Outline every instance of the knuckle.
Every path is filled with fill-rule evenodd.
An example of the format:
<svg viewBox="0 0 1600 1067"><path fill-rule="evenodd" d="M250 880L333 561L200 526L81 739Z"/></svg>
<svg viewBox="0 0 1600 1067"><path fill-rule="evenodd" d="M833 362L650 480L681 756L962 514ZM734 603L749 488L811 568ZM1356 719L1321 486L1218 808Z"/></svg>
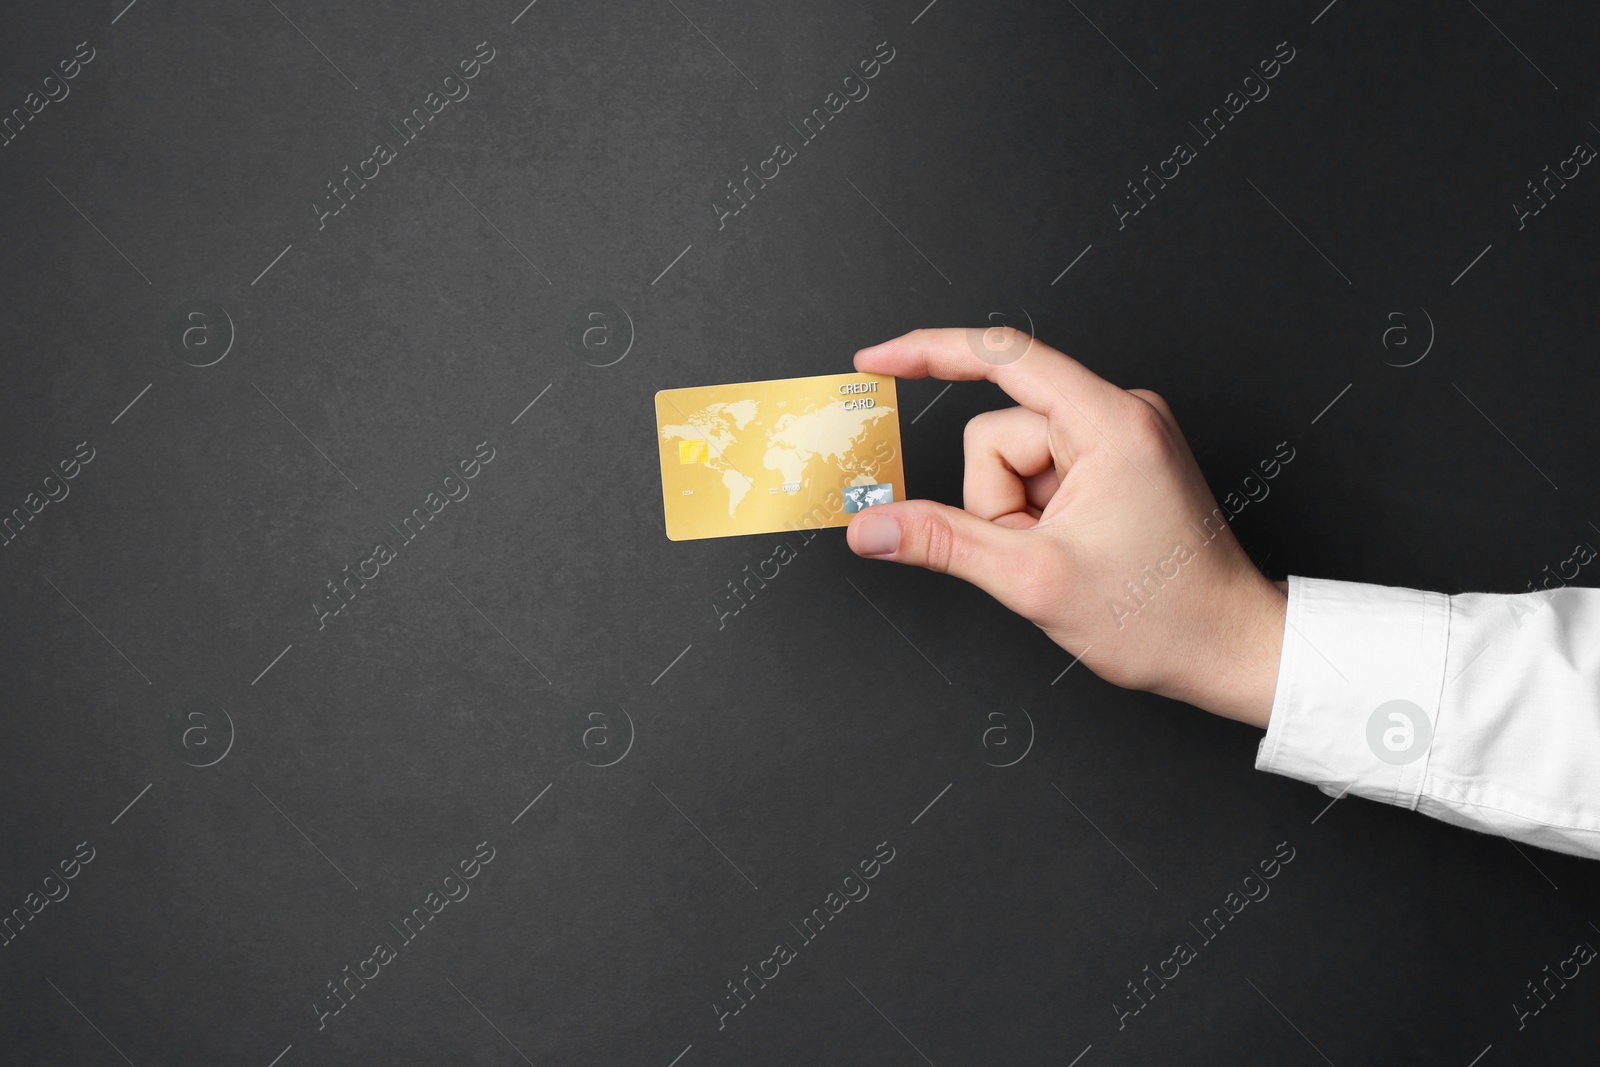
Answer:
<svg viewBox="0 0 1600 1067"><path fill-rule="evenodd" d="M1148 477L1154 471L1171 469L1182 464L1185 449L1174 423L1168 421L1153 404L1129 391L1113 432L1113 446L1123 460Z"/></svg>
<svg viewBox="0 0 1600 1067"><path fill-rule="evenodd" d="M1172 413L1171 406L1163 396L1152 390L1144 389L1136 389L1130 391L1155 409L1158 413L1170 417Z"/></svg>
<svg viewBox="0 0 1600 1067"><path fill-rule="evenodd" d="M924 517L918 524L918 534L925 566L930 570L940 573L949 573L953 557L956 551L955 534L948 521L940 516L931 514Z"/></svg>
<svg viewBox="0 0 1600 1067"><path fill-rule="evenodd" d="M992 411L985 411L969 419L965 426L963 433L964 444L969 445L979 443L990 435L990 430L996 418L996 413Z"/></svg>
<svg viewBox="0 0 1600 1067"><path fill-rule="evenodd" d="M1141 398L1131 409L1127 424L1136 442L1141 444L1159 447L1162 443L1170 441L1171 432L1170 427L1161 410L1154 404Z"/></svg>

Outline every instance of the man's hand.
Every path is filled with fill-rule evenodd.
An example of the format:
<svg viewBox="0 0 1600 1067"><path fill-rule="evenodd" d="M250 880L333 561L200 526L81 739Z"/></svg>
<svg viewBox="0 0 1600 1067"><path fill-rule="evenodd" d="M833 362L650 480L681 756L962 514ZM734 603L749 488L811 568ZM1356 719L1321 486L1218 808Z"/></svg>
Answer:
<svg viewBox="0 0 1600 1067"><path fill-rule="evenodd" d="M1285 594L1257 570L1236 541L1164 399L1148 390L1122 390L1065 355L1017 332L925 328L856 353L856 370L913 379L991 380L1021 405L977 415L965 430L964 510L921 499L871 507L855 515L848 530L849 545L858 555L918 565L970 581L1034 624L1105 679L1121 686L1150 691L1265 728L1274 699L1286 612ZM998 366L978 357L972 344L989 341L994 351L1025 354Z"/></svg>

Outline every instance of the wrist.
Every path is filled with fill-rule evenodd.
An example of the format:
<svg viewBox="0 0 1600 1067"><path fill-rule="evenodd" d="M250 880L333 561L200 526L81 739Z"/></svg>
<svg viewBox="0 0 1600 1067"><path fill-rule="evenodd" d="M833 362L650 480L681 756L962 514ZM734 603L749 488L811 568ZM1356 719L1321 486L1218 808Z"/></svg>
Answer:
<svg viewBox="0 0 1600 1067"><path fill-rule="evenodd" d="M1265 729L1268 725L1276 692L1287 617L1287 583L1272 583L1252 567L1229 585L1215 612L1196 622L1197 654L1191 658L1195 666L1180 683L1164 694L1216 714Z"/></svg>

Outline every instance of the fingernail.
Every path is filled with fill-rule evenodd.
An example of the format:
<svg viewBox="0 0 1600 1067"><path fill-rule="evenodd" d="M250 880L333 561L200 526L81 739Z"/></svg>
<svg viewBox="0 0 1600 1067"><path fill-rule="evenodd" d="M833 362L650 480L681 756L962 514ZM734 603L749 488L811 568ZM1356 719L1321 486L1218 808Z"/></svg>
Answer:
<svg viewBox="0 0 1600 1067"><path fill-rule="evenodd" d="M867 514L854 523L853 547L859 555L874 556L891 554L898 549L900 538L900 528L895 520L887 516Z"/></svg>

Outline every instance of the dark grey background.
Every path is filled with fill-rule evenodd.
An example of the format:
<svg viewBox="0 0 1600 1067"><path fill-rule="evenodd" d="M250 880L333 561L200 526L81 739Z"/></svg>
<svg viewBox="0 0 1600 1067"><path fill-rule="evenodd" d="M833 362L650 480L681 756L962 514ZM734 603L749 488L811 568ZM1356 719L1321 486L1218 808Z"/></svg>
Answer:
<svg viewBox="0 0 1600 1067"><path fill-rule="evenodd" d="M1259 732L1100 682L1035 630L960 582L851 557L838 530L823 533L719 631L714 605L778 537L671 543L664 538L650 396L659 388L840 371L855 349L921 325L973 325L1005 303L1026 307L1039 335L1118 383L1167 395L1220 496L1286 439L1298 455L1235 528L1266 570L1442 589L1520 591L1596 532L1596 183L1590 167L1520 231L1512 204L1580 141L1599 144L1593 5L1302 3L736 5L724 2L217 3L105 1L11 9L0 24L0 112L8 113L85 39L97 55L1 154L4 510L87 440L95 459L0 554L5 603L0 912L15 908L84 840L96 857L0 954L0 1057L16 1063L946 1064L1587 1062L1600 1033L1588 971L1519 1032L1511 1003L1600 923L1595 866L1314 789L1252 770ZM1005 399L988 385L901 384L907 477L912 493L959 503L963 422ZM497 458L351 606L319 632L310 604L485 439ZM712 1002L883 841L897 851L871 889L719 1033ZM497 51L471 88L321 231L310 205L482 40ZM1122 231L1111 203L1284 40L1297 52L1270 88ZM496 857L456 902L320 1032L313 1002L483 840ZM896 57L783 174L719 232L711 203L884 40ZM1178 979L1120 1031L1113 1002L1285 840L1296 859ZM571 324L605 299L624 307L638 335L623 362L597 369L567 343ZM225 308L235 343L214 367L187 366L168 325L201 304Z"/></svg>

